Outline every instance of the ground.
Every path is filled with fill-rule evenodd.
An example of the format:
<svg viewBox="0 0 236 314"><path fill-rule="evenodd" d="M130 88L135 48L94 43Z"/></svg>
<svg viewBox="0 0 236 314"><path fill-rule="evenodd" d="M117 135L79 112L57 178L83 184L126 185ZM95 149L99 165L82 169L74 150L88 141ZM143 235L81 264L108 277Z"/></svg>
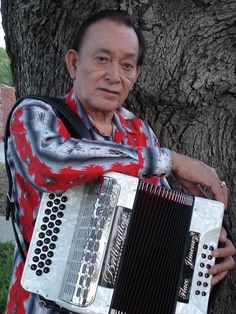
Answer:
<svg viewBox="0 0 236 314"><path fill-rule="evenodd" d="M8 181L6 173L4 164L0 163L0 215L5 215L6 196L8 187Z"/></svg>

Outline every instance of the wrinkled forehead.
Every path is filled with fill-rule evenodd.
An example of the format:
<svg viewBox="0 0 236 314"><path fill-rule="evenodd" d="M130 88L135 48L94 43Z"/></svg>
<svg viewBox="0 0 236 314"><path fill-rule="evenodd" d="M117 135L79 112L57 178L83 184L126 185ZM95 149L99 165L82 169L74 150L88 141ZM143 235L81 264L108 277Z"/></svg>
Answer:
<svg viewBox="0 0 236 314"><path fill-rule="evenodd" d="M86 47L87 49L91 49L96 47L98 49L107 49L111 50L123 47L127 50L127 53L131 53L138 56L139 50L139 44L137 34L133 28L121 23L114 21L112 21L106 18L98 21L89 26L84 35L83 42L82 40L81 51Z"/></svg>

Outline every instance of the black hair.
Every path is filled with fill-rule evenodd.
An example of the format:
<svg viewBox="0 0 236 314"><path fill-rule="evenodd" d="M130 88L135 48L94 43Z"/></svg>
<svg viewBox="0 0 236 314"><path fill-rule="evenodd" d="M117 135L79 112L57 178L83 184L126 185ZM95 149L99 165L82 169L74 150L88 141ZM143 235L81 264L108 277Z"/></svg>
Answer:
<svg viewBox="0 0 236 314"><path fill-rule="evenodd" d="M126 11L122 10L103 10L98 12L91 16L82 23L73 41L72 46L71 48L77 50L75 51L79 51L80 49L87 30L90 26L100 20L107 19L127 26L133 29L135 32L137 36L139 44L139 52L138 57L137 64L140 65L143 63L145 48L145 41L140 29L136 27L130 16Z"/></svg>

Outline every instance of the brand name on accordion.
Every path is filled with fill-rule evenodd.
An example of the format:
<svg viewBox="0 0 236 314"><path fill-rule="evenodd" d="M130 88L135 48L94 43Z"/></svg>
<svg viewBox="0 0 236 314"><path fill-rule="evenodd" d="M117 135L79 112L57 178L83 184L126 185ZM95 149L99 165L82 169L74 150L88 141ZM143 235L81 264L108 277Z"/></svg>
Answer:
<svg viewBox="0 0 236 314"><path fill-rule="evenodd" d="M193 235L191 238L191 240L188 254L185 258L185 264L191 267L191 269L194 269L194 265L195 261L196 253L199 241L199 237L197 235Z"/></svg>
<svg viewBox="0 0 236 314"><path fill-rule="evenodd" d="M186 278L184 280L183 287L180 288L179 293L179 297L185 300L187 299L188 295L190 280Z"/></svg>
<svg viewBox="0 0 236 314"><path fill-rule="evenodd" d="M193 275L196 259L198 248L200 237L200 233L194 232L189 232L189 239L187 244L186 253L184 261L184 265L182 273L181 278L178 295L178 301L181 302L187 303L189 302L190 294L192 283Z"/></svg>

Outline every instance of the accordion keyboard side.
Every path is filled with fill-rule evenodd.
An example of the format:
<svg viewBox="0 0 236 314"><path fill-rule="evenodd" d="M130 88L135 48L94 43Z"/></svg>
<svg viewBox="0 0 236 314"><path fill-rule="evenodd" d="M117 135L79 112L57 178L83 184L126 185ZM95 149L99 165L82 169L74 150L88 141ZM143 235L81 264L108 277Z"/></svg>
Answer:
<svg viewBox="0 0 236 314"><path fill-rule="evenodd" d="M210 267L215 264L215 259L212 254L212 251L217 248L221 229L224 212L224 207L223 203L212 200L196 197L195 196L193 214L190 227L189 240L184 261L180 287L178 291L178 299L182 302L177 302L175 314L203 314L207 313L211 286L211 280L212 276L207 273ZM192 277L188 275L192 273Z"/></svg>
<svg viewBox="0 0 236 314"><path fill-rule="evenodd" d="M99 280L105 252L117 206L121 204L132 206L135 195L138 179L120 174L111 173L99 181L75 187L61 194L49 193L44 193L41 202L21 281L22 286L29 291L38 294L64 308L77 313L104 314L109 312L113 289L100 286Z"/></svg>

